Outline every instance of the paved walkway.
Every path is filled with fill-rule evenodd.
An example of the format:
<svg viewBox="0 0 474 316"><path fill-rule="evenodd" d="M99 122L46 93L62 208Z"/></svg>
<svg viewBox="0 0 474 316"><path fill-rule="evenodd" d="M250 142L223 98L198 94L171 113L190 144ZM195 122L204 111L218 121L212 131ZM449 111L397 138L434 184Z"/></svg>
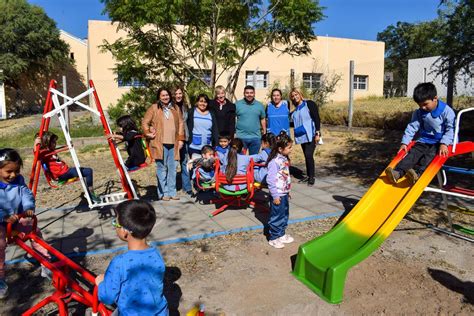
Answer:
<svg viewBox="0 0 474 316"><path fill-rule="evenodd" d="M194 198L182 197L180 201L158 202L152 202L159 215L160 221L153 230L149 240L155 244L162 244L186 241L247 230L261 229L268 218L268 213L258 209L229 209L213 218L209 218L209 213L215 209L214 203L206 205L196 202ZM111 226L112 214L111 210L89 210L69 208L69 209L38 211L39 226L42 230L44 239L66 254L81 256L118 251L125 246L115 235L115 229ZM293 183L290 204L290 223L339 215L346 209L350 209L362 196L366 190L351 183L342 178L326 177L318 180L313 188L303 184ZM23 250L17 247L7 247L7 259L10 263L21 262L24 254Z"/></svg>

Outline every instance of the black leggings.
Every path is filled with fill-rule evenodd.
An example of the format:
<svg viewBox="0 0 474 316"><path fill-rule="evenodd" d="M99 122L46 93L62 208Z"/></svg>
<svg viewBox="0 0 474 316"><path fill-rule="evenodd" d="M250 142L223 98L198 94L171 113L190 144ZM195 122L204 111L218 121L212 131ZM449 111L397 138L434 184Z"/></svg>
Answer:
<svg viewBox="0 0 474 316"><path fill-rule="evenodd" d="M311 142L301 144L301 145L305 159L306 169L307 176L310 178L314 178L315 176L315 168L314 153L316 148L316 144L314 138L313 138Z"/></svg>
<svg viewBox="0 0 474 316"><path fill-rule="evenodd" d="M395 170L399 171L402 177L406 172L408 170L412 168L420 175L424 172L427 167L431 162L436 155L440 144L429 144L417 142L410 150L406 156L399 162L395 169Z"/></svg>

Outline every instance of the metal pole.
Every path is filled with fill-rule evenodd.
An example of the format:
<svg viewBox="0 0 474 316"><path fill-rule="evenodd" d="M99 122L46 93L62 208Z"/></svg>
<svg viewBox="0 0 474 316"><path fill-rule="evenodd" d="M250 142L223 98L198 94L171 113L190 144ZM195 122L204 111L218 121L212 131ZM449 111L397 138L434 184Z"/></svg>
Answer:
<svg viewBox="0 0 474 316"><path fill-rule="evenodd" d="M291 69L290 72L290 87L292 90L295 86L295 73L294 69Z"/></svg>
<svg viewBox="0 0 474 316"><path fill-rule="evenodd" d="M0 119L7 119L6 107L5 96L4 81L2 80L3 76L3 70L0 69Z"/></svg>
<svg viewBox="0 0 474 316"><path fill-rule="evenodd" d="M454 65L453 58L450 58L448 63L447 82L447 101L446 103L452 107L453 107L453 96L454 92L455 78Z"/></svg>
<svg viewBox="0 0 474 316"><path fill-rule="evenodd" d="M348 121L348 125L349 129L352 128L353 107L353 100L354 86L353 88L354 80L354 62L352 59L350 62L349 85L349 106Z"/></svg>
<svg viewBox="0 0 474 316"><path fill-rule="evenodd" d="M66 129L68 130L69 133L70 122L69 113L69 107L66 107L64 110L64 116L66 125ZM63 94L66 95L67 95L67 85L66 76L64 75L62 76ZM68 101L64 96L63 101L65 103Z"/></svg>

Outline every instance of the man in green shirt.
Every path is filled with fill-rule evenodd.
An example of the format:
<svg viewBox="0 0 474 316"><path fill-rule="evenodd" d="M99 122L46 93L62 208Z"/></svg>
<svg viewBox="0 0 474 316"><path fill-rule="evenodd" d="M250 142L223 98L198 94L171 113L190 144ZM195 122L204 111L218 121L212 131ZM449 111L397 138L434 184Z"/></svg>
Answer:
<svg viewBox="0 0 474 316"><path fill-rule="evenodd" d="M244 144L244 148L248 149L250 155L259 153L261 143L261 129L266 132L265 110L263 104L255 99L255 88L248 84L244 89L244 99L238 100L236 103L236 116L237 120L236 129L236 137L241 139Z"/></svg>

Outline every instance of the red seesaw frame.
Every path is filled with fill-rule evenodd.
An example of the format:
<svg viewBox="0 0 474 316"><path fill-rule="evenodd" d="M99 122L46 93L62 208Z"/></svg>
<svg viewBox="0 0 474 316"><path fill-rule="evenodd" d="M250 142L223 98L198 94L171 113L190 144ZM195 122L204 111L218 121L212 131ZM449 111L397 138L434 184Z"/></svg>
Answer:
<svg viewBox="0 0 474 316"><path fill-rule="evenodd" d="M221 172L219 159L216 159L215 168L215 190L219 197L210 201L211 203L220 205L221 204L223 205L217 209L208 216L213 217L231 207L246 208L249 206L255 207L260 206L262 209L269 210L262 202L254 200L255 190L260 188L260 184L254 182L254 161L251 159L245 175L235 175L231 182L227 181L225 174ZM246 185L246 188L235 192L229 191L222 187L225 185ZM197 171L197 181L199 184L199 175Z"/></svg>
<svg viewBox="0 0 474 316"><path fill-rule="evenodd" d="M12 224L8 222L7 229L7 240L9 244L14 243L23 249L41 264L52 272L52 285L56 288L55 292L38 303L22 314L24 316L32 315L48 304L53 302L58 306L59 316L68 316L68 311L67 304L73 300L92 308L93 314L107 316L113 313L98 301L98 286L95 285L95 276L54 248L36 235L37 219L34 215L32 229L28 234L12 232ZM51 262L33 249L27 243L28 239L34 241L46 249L50 254L59 260L56 262ZM77 280L73 279L70 275L71 270L74 271L87 282L89 287L93 288L92 292L84 288ZM21 213L20 218L25 216Z"/></svg>

